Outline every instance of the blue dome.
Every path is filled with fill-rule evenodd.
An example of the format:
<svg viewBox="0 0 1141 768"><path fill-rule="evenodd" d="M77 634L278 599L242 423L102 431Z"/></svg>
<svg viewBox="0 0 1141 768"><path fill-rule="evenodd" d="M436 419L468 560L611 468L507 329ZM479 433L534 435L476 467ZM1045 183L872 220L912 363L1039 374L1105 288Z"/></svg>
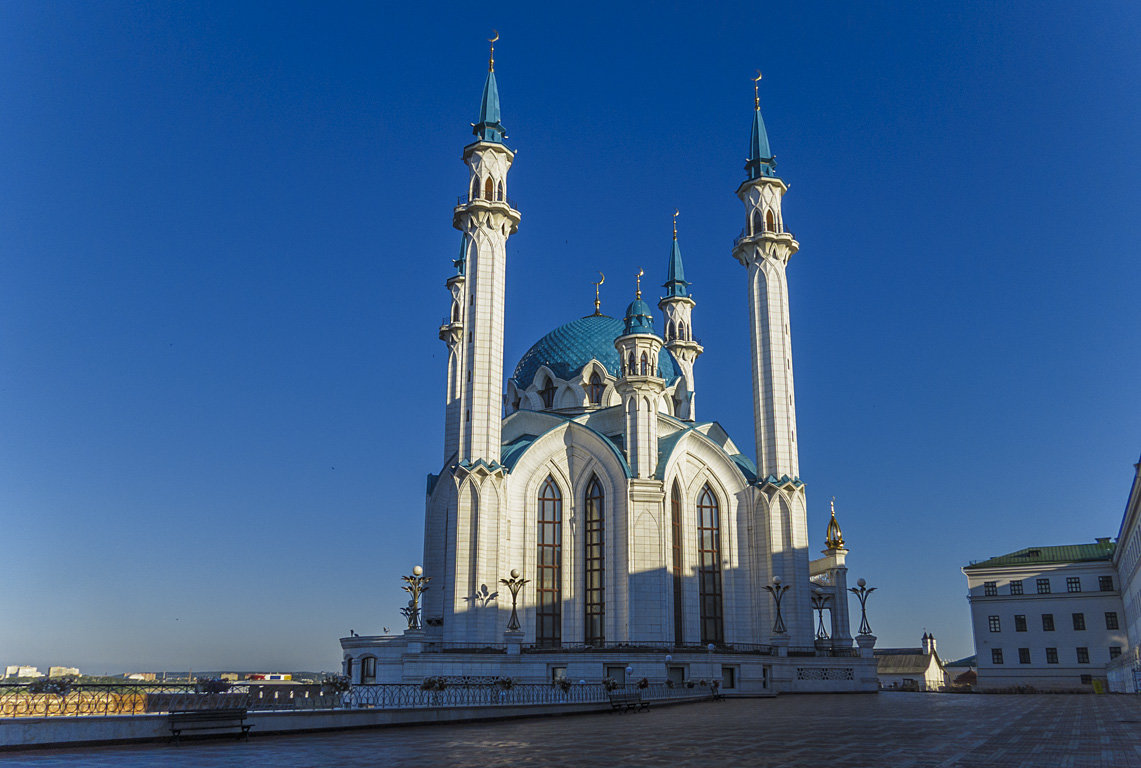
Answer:
<svg viewBox="0 0 1141 768"><path fill-rule="evenodd" d="M544 336L525 353L518 364L512 377L517 387L525 388L531 385L540 366L545 365L560 379L569 380L581 371L592 358L598 360L613 377L620 376L620 359L613 342L625 333L624 321L604 315L590 315L560 326ZM659 374L670 386L680 377L680 368L668 350L663 349L659 357Z"/></svg>
<svg viewBox="0 0 1141 768"><path fill-rule="evenodd" d="M647 303L639 297L628 306L626 311L624 329L624 334L633 334L654 333L652 311Z"/></svg>

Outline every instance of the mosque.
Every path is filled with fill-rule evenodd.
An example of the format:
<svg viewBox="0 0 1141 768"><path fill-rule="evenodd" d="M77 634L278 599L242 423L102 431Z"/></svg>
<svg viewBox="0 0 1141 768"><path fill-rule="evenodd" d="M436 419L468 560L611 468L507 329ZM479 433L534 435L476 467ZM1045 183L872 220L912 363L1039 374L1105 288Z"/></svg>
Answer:
<svg viewBox="0 0 1141 768"><path fill-rule="evenodd" d="M833 509L821 558L810 558L804 483L800 480L786 266L800 246L783 221L784 181L777 175L756 92L745 178L737 189L745 226L731 248L748 288L756 462L715 421L697 418L697 362L704 349L693 333L697 305L685 275L676 227L656 317L640 286L621 318L594 312L544 334L520 359L504 388L504 307L507 243L522 219L508 195L508 175L515 158L503 125L492 50L473 140L462 152L469 178L452 220L463 241L447 285L451 303L438 335L448 349L443 467L428 477L423 561L415 579L428 588L406 610L410 628L399 636L356 636L341 638L345 671L355 683L421 682L425 677L464 678L507 676L521 682L616 679L718 679L726 693L877 690L871 633L853 639L849 627L846 549Z"/></svg>

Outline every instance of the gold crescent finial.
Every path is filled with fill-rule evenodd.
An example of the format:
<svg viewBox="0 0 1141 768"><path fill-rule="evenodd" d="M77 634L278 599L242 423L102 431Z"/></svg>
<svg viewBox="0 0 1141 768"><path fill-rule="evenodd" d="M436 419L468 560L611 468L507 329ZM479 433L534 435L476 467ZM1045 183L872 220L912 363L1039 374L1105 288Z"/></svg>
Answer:
<svg viewBox="0 0 1141 768"><path fill-rule="evenodd" d="M830 503L831 507L831 512L833 519L835 516L835 496L833 496Z"/></svg>
<svg viewBox="0 0 1141 768"><path fill-rule="evenodd" d="M499 33L495 30L493 30L493 38L488 39L490 44L489 63L489 72L494 72L494 43L499 40Z"/></svg>
<svg viewBox="0 0 1141 768"><path fill-rule="evenodd" d="M605 279L604 275L600 270L600 280L594 283L595 287L595 315L601 315L600 308L599 286L603 284Z"/></svg>
<svg viewBox="0 0 1141 768"><path fill-rule="evenodd" d="M677 218L680 214L680 210L675 208L675 211L673 215L673 236L676 241L677 238Z"/></svg>
<svg viewBox="0 0 1141 768"><path fill-rule="evenodd" d="M755 95L755 109L759 111L759 82L762 78L761 70L757 70L756 78L753 78Z"/></svg>
<svg viewBox="0 0 1141 768"><path fill-rule="evenodd" d="M639 268L639 271L636 276L636 298L641 299L640 279L644 274L643 268Z"/></svg>

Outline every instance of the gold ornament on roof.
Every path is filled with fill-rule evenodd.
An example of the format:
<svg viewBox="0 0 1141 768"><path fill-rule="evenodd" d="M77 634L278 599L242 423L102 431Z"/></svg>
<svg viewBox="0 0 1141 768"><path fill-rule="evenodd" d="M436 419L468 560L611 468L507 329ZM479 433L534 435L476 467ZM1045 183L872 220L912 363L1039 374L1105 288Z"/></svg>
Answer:
<svg viewBox="0 0 1141 768"><path fill-rule="evenodd" d="M595 310L594 315L597 316L601 315L600 308L600 302L599 289L600 285L604 283L605 278L603 273L599 271L600 280L594 283L595 289L595 298L594 302L595 306Z"/></svg>
<svg viewBox="0 0 1141 768"><path fill-rule="evenodd" d="M636 299L641 299L642 292L640 286L640 280L644 273L643 269L641 267L636 276Z"/></svg>
<svg viewBox="0 0 1141 768"><path fill-rule="evenodd" d="M826 535L826 547L829 549L842 549L844 545L843 535L835 515L835 497L833 497L830 503L831 507L831 518L828 525Z"/></svg>
<svg viewBox="0 0 1141 768"><path fill-rule="evenodd" d="M761 70L757 70L756 78L753 78L755 95L755 109L759 111L759 82L762 78Z"/></svg>
<svg viewBox="0 0 1141 768"><path fill-rule="evenodd" d="M493 30L493 38L487 39L490 44L489 63L489 72L494 72L494 44L499 38L499 33L495 30Z"/></svg>
<svg viewBox="0 0 1141 768"><path fill-rule="evenodd" d="M677 238L677 218L680 214L680 210L675 208L675 211L673 215L673 237L675 241Z"/></svg>

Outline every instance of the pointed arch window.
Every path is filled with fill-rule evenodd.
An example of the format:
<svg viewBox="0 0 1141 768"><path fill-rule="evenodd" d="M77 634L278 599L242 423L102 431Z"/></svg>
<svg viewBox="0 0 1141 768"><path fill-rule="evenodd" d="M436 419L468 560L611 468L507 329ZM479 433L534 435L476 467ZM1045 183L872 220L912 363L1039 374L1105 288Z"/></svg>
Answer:
<svg viewBox="0 0 1141 768"><path fill-rule="evenodd" d="M473 177L471 189L470 200L478 199L479 195L479 181L478 177Z"/></svg>
<svg viewBox="0 0 1141 768"><path fill-rule="evenodd" d="M640 359L640 374L644 376L648 374L648 361L647 354L643 352Z"/></svg>
<svg viewBox="0 0 1141 768"><path fill-rule="evenodd" d="M553 408L554 398L556 392L556 388L552 381L548 380L545 386L539 393L542 399L545 408Z"/></svg>
<svg viewBox="0 0 1141 768"><path fill-rule="evenodd" d="M681 490L676 479L672 488L670 502L672 541L672 555L671 566L674 618L674 644L680 646L684 644L683 568L682 553L682 505Z"/></svg>
<svg viewBox="0 0 1141 768"><path fill-rule="evenodd" d="M757 234L763 232L763 226L760 211L759 209L754 209L751 218L751 234Z"/></svg>
<svg viewBox="0 0 1141 768"><path fill-rule="evenodd" d="M637 370L635 362L635 358L633 352L631 352L628 357L627 369L626 370L627 375L635 375Z"/></svg>
<svg viewBox="0 0 1141 768"><path fill-rule="evenodd" d="M591 481L586 491L585 508L585 633L584 642L588 645L602 646L605 640L604 629L605 601L604 582L604 491L596 475Z"/></svg>
<svg viewBox="0 0 1141 768"><path fill-rule="evenodd" d="M724 638L720 544L719 537L719 502L707 483L702 489L697 501L698 525L699 595L701 622L701 644L723 644Z"/></svg>
<svg viewBox="0 0 1141 768"><path fill-rule="evenodd" d="M681 340L687 340L687 331L686 326L684 322L679 322L678 327L678 338Z"/></svg>
<svg viewBox="0 0 1141 768"><path fill-rule="evenodd" d="M770 209L766 214L766 225L767 231L774 232L776 231L773 213Z"/></svg>
<svg viewBox="0 0 1141 768"><path fill-rule="evenodd" d="M588 391L589 402L594 405L601 405L604 390L604 386L601 378L597 372L593 372L589 378Z"/></svg>
<svg viewBox="0 0 1141 768"><path fill-rule="evenodd" d="M484 191L484 196L488 201L494 200L494 184L492 179L488 177L485 182Z"/></svg>
<svg viewBox="0 0 1141 768"><path fill-rule="evenodd" d="M539 647L559 647L561 643L561 548L562 497L561 492L550 474L539 490L537 520L536 643Z"/></svg>
<svg viewBox="0 0 1141 768"><path fill-rule="evenodd" d="M503 193L503 185L501 181L497 183L496 194L496 200L502 202L504 198Z"/></svg>

